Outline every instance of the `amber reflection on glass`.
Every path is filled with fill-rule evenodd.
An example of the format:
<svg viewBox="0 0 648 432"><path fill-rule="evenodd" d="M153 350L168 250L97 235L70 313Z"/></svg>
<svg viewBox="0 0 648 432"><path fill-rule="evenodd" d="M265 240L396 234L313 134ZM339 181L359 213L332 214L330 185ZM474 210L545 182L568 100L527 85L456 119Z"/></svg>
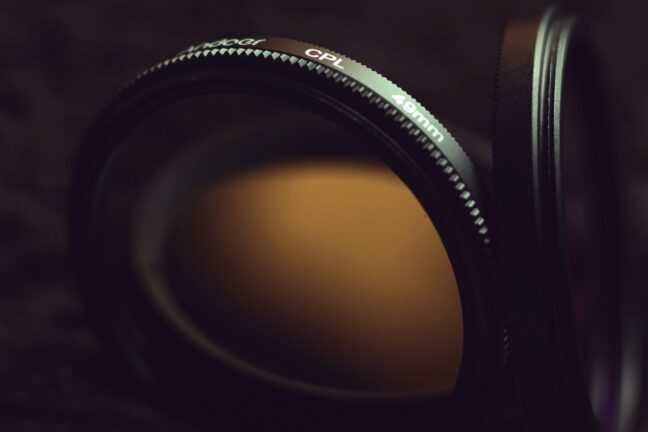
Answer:
<svg viewBox="0 0 648 432"><path fill-rule="evenodd" d="M281 376L340 389L384 392L444 394L453 391L460 367L463 345L463 325L459 291L449 259L436 229L415 197L396 175L381 163L332 160L302 160L269 164L242 171L213 183L192 197L173 223L169 236L166 259L174 296L201 329L223 348L247 362Z"/></svg>

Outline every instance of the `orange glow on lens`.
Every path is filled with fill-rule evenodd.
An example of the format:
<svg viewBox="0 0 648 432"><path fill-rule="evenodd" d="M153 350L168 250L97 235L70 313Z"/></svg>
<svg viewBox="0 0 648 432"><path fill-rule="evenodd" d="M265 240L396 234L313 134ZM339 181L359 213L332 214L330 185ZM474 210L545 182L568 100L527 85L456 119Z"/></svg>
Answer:
<svg viewBox="0 0 648 432"><path fill-rule="evenodd" d="M166 258L173 294L197 325L220 346L245 361L276 374L314 384L352 390L409 393L443 394L453 392L460 368L463 346L463 321L458 287L447 253L435 227L413 194L391 170L379 163L335 160L305 160L262 165L224 178L195 195L175 219L168 237Z"/></svg>

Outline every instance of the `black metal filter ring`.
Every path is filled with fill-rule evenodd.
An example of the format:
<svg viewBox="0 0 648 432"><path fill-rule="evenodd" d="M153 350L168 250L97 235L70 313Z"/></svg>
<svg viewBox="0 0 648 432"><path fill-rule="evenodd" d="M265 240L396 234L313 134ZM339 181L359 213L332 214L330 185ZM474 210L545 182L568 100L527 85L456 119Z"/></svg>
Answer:
<svg viewBox="0 0 648 432"><path fill-rule="evenodd" d="M143 380L168 393L180 394L190 402L222 400L223 389L239 388L236 397L248 400L248 407L272 399L272 407L296 406L322 420L327 409L337 409L351 423L379 425L383 427L402 427L405 416L409 425L423 428L441 424L471 429L493 401L505 352L505 341L495 293L490 246L491 241L482 189L475 167L448 131L423 107L400 88L370 69L342 55L316 46L281 38L239 39L230 38L194 46L144 73L122 91L100 115L89 133L76 165L71 218L72 243L79 270L81 288L104 336L139 374ZM447 248L459 282L465 322L465 346L457 393L449 405L423 399L397 403L389 409L381 403L371 404L326 399L317 394L297 395L287 389L256 382L232 371L221 370L189 343L178 337L141 301L126 301L125 286L137 285L127 268L118 283L110 280L115 277L106 266L110 256L105 254L102 230L110 230L112 223L104 223L102 209L111 208L102 198L111 159L124 136L142 119L161 107L187 97L222 91L258 92L298 103L379 138L383 146L381 154L406 182L434 220ZM128 255L128 242L124 239L116 256ZM192 364L191 370L180 368L179 364Z"/></svg>
<svg viewBox="0 0 648 432"><path fill-rule="evenodd" d="M621 343L623 336L623 321L628 310L622 310L619 274L606 281L609 286L610 333L599 337L609 340L614 350L603 392L609 400L597 422L593 411L572 314L572 300L566 270L565 233L563 229L561 132L566 126L562 117L564 109L563 92L567 74L576 72L586 91L585 100L578 108L584 114L588 124L578 125L588 130L590 139L586 142L587 156L597 177L596 184L611 215L605 234L611 261L605 264L615 271L617 221L613 214L615 210L616 179L613 147L605 126L604 103L590 46L585 39L581 25L570 15L551 8L542 18L513 23L506 32L502 45L496 94L493 160L498 229L497 251L509 332L511 337L511 361L530 430L542 431L607 431L628 430L629 422L622 418L633 408L620 406L625 373L633 377L634 372L623 367Z"/></svg>

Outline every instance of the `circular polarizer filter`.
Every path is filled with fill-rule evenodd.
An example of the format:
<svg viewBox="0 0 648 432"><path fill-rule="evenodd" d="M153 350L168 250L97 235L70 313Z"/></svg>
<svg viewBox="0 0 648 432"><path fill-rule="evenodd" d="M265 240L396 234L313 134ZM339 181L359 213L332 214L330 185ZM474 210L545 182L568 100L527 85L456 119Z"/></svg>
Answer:
<svg viewBox="0 0 648 432"><path fill-rule="evenodd" d="M445 128L413 98L377 73L342 55L312 45L280 38L256 39L226 39L194 46L143 74L109 105L91 129L77 165L72 226L82 288L105 336L144 381L178 401L202 409L216 424L308 430L337 428L431 430L474 428L496 394L504 340L492 297L490 237L482 207L481 188L475 167Z"/></svg>
<svg viewBox="0 0 648 432"><path fill-rule="evenodd" d="M529 428L540 431L611 431L630 430L636 401L629 392L637 376L636 347L624 321L633 315L624 300L624 291L619 272L619 237L615 146L606 128L605 103L596 74L596 66L579 24L572 18L552 9L540 19L516 22L510 25L503 40L498 79L494 147L495 188L498 213L498 250L511 342L511 353L519 388L528 416Z"/></svg>

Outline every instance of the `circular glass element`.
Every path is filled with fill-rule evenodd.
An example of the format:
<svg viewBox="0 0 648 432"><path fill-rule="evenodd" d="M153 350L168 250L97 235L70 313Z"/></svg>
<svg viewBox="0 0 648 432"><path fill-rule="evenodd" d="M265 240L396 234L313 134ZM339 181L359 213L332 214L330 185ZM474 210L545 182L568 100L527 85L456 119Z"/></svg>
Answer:
<svg viewBox="0 0 648 432"><path fill-rule="evenodd" d="M170 228L166 257L173 293L181 305L220 346L252 363L286 376L327 386L357 390L448 393L453 390L460 363L463 328L458 290L446 251L431 221L409 190L389 169L376 163L355 163L319 160L278 163L233 175L195 194L180 212Z"/></svg>
<svg viewBox="0 0 648 432"><path fill-rule="evenodd" d="M614 158L605 144L604 124L598 106L601 102L594 97L592 71L584 68L588 64L582 52L574 50L570 55L566 65L562 98L561 131L560 139L564 227L568 262L568 277L572 298L572 308L577 341L589 388L591 403L598 420L605 431L617 430L619 412L621 356L620 341L620 296L616 245L617 225L615 214L617 204L614 198Z"/></svg>
<svg viewBox="0 0 648 432"><path fill-rule="evenodd" d="M406 185L377 155L368 137L363 137L306 110L258 96L236 95L195 98L179 102L141 123L125 148L159 148L159 153L169 155L153 171L140 196L132 228L135 267L147 296L177 329L228 366L276 383L367 396L391 397L453 394L462 362L464 326L458 285L447 251L429 215ZM219 117L224 106L230 114L238 107L249 107L244 122Z"/></svg>

